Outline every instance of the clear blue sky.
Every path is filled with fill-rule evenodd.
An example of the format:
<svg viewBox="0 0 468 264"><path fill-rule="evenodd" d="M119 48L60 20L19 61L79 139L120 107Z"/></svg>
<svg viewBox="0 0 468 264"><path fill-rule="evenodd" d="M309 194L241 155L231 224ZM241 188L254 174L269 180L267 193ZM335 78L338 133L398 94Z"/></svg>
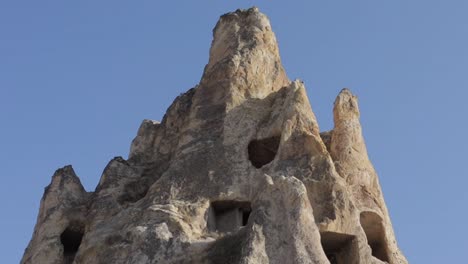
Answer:
<svg viewBox="0 0 468 264"><path fill-rule="evenodd" d="M212 30L220 14L256 5L269 16L277 36L284 65L291 79L299 78L305 81L310 99L322 130L332 129L332 102L342 87L348 87L359 96L364 133L371 158L378 172L399 244L411 263L466 263L468 203L467 125L468 67L468 0L320 1L122 1L118 0L38 1L0 0L0 159L1 182L0 253L1 263L17 263L32 235L41 196L55 169L71 163L87 190L93 191L108 161L115 156L127 157L130 144L143 118L161 120L166 109L176 96L197 84L207 60Z"/></svg>

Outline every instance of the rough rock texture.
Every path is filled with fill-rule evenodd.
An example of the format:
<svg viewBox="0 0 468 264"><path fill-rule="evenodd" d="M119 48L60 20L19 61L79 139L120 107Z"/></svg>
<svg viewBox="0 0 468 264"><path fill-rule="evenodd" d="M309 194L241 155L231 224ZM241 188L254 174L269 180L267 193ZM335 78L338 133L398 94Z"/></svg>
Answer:
<svg viewBox="0 0 468 264"><path fill-rule="evenodd" d="M199 85L176 98L161 122L144 120L132 144L128 160L118 157L108 164L94 192L86 192L70 165L58 170L44 193L34 234L20 263L292 263L331 263L344 264L367 263L408 263L398 248L375 170L369 160L361 131L357 98L346 88L338 96L334 105L334 130L321 134L302 81L289 81L282 66L275 37L266 16L254 8L223 15L216 26L208 63Z"/></svg>

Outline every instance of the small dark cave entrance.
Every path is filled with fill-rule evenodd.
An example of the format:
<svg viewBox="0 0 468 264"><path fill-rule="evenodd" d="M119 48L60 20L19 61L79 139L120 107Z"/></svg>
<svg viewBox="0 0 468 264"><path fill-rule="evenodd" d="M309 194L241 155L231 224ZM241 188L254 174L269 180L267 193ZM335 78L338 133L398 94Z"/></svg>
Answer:
<svg viewBox="0 0 468 264"><path fill-rule="evenodd" d="M73 223L68 226L62 233L60 236L60 240L63 246L64 264L71 264L74 260L77 252L80 246L84 233L84 225L77 223Z"/></svg>
<svg viewBox="0 0 468 264"><path fill-rule="evenodd" d="M360 215L360 222L363 229L366 235L368 243L371 248L373 256L378 259L385 262L389 262L388 246L385 237L385 230L383 225L382 218L377 214L373 212L362 212Z"/></svg>
<svg viewBox="0 0 468 264"><path fill-rule="evenodd" d="M253 140L249 143L248 148L248 153L250 162L251 161L252 165L256 167L256 168L260 168L274 160L277 153L280 142L281 136L273 136L275 137L264 138L266 139Z"/></svg>
<svg viewBox="0 0 468 264"><path fill-rule="evenodd" d="M207 224L210 231L227 232L234 232L238 230L242 227L247 225L250 216L251 210L251 206L250 202L242 201L234 201L218 201L212 202L208 214L208 220Z"/></svg>
<svg viewBox="0 0 468 264"><path fill-rule="evenodd" d="M331 264L358 264L359 260L359 251L357 242L354 235L332 232L321 232L321 243L324 251L327 257Z"/></svg>

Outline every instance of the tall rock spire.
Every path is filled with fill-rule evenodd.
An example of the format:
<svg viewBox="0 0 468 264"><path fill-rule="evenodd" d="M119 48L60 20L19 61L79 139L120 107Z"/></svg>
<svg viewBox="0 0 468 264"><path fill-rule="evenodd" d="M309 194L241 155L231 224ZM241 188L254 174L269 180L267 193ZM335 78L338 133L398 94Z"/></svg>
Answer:
<svg viewBox="0 0 468 264"><path fill-rule="evenodd" d="M85 192L71 168L67 167L57 172L43 198L34 234L21 263L127 263L204 263L263 263L340 264L379 263L402 264L408 263L398 249L376 174L368 158L362 134L356 97L344 89L337 98L334 109L335 127L333 131L321 134L302 81L289 81L282 66L276 41L268 19L255 8L224 14L216 25L209 60L199 84L174 100L161 122L144 120L131 146L128 160L118 157L112 159L106 167L94 192Z"/></svg>
<svg viewBox="0 0 468 264"><path fill-rule="evenodd" d="M357 97L352 94L350 90L345 88L340 92L335 101L333 110L334 126L331 142L331 149L330 153L335 162L339 174L346 179L348 183L352 185L359 184L376 187L375 183L376 179L374 170L369 160L363 136L359 118L360 116ZM372 172L370 175L368 172Z"/></svg>
<svg viewBox="0 0 468 264"><path fill-rule="evenodd" d="M282 66L276 39L267 17L254 7L247 10L239 10L222 16L213 31L213 39L208 63L205 69L200 85L200 89L204 89L207 96L211 97L215 100L225 100L229 109L241 103L244 98L264 98L269 94L287 85L289 81Z"/></svg>
<svg viewBox="0 0 468 264"><path fill-rule="evenodd" d="M348 188L360 213L360 223L365 232L370 245L374 245L372 248L372 254L382 260L391 263L401 263L406 261L397 248L396 241L388 212L383 197L377 174L369 158L363 136L360 121L360 114L357 97L352 94L350 90L345 88L340 92L335 101L333 110L334 122L334 128L332 134L330 146L330 153L335 165L337 172L346 180Z"/></svg>

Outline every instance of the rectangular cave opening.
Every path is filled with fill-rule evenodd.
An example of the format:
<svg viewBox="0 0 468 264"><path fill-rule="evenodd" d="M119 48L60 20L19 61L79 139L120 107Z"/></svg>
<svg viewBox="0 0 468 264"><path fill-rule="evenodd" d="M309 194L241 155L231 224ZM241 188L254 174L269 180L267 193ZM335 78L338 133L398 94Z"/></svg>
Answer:
<svg viewBox="0 0 468 264"><path fill-rule="evenodd" d="M330 232L326 231L320 233L321 237L321 241L323 249L327 257L331 264L359 264L359 255L357 241L354 235L344 234L345 233Z"/></svg>
<svg viewBox="0 0 468 264"><path fill-rule="evenodd" d="M208 228L210 231L225 232L234 232L238 230L242 227L246 225L250 216L251 210L251 203L246 201L224 200L226 201L216 201L212 202L209 210L208 219Z"/></svg>

